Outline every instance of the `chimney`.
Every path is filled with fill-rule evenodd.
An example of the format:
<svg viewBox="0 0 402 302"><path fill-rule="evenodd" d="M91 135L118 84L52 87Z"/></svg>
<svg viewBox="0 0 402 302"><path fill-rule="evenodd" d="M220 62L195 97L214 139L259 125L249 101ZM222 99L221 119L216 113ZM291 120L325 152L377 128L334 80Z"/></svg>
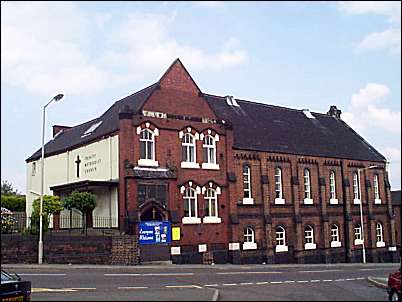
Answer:
<svg viewBox="0 0 402 302"><path fill-rule="evenodd" d="M65 130L71 128L70 126L54 125L52 126L53 130L53 139L57 133L62 130Z"/></svg>
<svg viewBox="0 0 402 302"><path fill-rule="evenodd" d="M338 119L340 119L340 118L342 111L338 109L335 105L331 105L329 111L326 113L330 116L334 117Z"/></svg>

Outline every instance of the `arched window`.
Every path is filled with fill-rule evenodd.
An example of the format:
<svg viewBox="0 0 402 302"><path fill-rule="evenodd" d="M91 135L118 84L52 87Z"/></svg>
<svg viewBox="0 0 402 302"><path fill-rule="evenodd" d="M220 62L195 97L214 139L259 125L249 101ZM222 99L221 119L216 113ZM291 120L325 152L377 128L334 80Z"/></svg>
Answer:
<svg viewBox="0 0 402 302"><path fill-rule="evenodd" d="M216 190L212 189L213 188L208 188L205 193L206 210L207 216L212 217L218 217L218 206L217 195Z"/></svg>
<svg viewBox="0 0 402 302"><path fill-rule="evenodd" d="M360 185L360 182L357 171L353 175L353 189L354 199L354 203L360 203L360 193L359 189Z"/></svg>
<svg viewBox="0 0 402 302"><path fill-rule="evenodd" d="M312 226L308 225L307 225L304 230L305 244L305 249L315 249L316 247L316 245L314 239L314 229Z"/></svg>
<svg viewBox="0 0 402 302"><path fill-rule="evenodd" d="M182 154L183 162L188 162L195 163L196 161L196 149L195 140L194 136L190 133L187 133L183 135L182 142Z"/></svg>
<svg viewBox="0 0 402 302"><path fill-rule="evenodd" d="M275 251L277 252L281 252L288 251L288 248L286 244L286 233L285 229L281 226L278 226L276 229L276 244Z"/></svg>
<svg viewBox="0 0 402 302"><path fill-rule="evenodd" d="M280 167L277 167L275 170L275 199L278 200L282 200L283 198L282 181L282 171Z"/></svg>
<svg viewBox="0 0 402 302"><path fill-rule="evenodd" d="M154 160L155 156L154 155L154 136L152 131L148 129L143 129L140 133L140 159L153 160Z"/></svg>
<svg viewBox="0 0 402 302"><path fill-rule="evenodd" d="M339 234L339 229L338 225L334 224L332 224L331 227L331 247L337 247L341 246L341 244Z"/></svg>
<svg viewBox="0 0 402 302"><path fill-rule="evenodd" d="M374 189L374 193L375 201L376 204L381 204L380 194L379 189L379 185L378 174L375 174L374 177L373 185Z"/></svg>
<svg viewBox="0 0 402 302"><path fill-rule="evenodd" d="M360 224L356 224L354 228L354 236L355 238L354 243L355 245L359 245L363 243L362 231L361 226Z"/></svg>
<svg viewBox="0 0 402 302"><path fill-rule="evenodd" d="M383 227L381 223L379 221L376 225L376 246L379 247L384 247L385 245L385 243L383 239Z"/></svg>
<svg viewBox="0 0 402 302"><path fill-rule="evenodd" d="M197 210L197 197L196 190L192 188L186 188L184 192L184 216L187 217L198 217Z"/></svg>
<svg viewBox="0 0 402 302"><path fill-rule="evenodd" d="M203 149L204 159L204 163L212 164L216 164L216 143L214 138L210 135L206 135L203 140Z"/></svg>
<svg viewBox="0 0 402 302"><path fill-rule="evenodd" d="M251 204L253 203L251 187L251 170L249 165L244 165L243 168L243 204Z"/></svg>
<svg viewBox="0 0 402 302"><path fill-rule="evenodd" d="M310 172L308 168L304 169L304 203L307 204L312 204L311 191L311 183Z"/></svg>
<svg viewBox="0 0 402 302"><path fill-rule="evenodd" d="M254 249L258 248L257 247L257 245L255 241L255 232L253 228L251 227L246 227L244 230L244 237L243 250Z"/></svg>
<svg viewBox="0 0 402 302"><path fill-rule="evenodd" d="M330 198L331 200L335 200L336 198L336 190L335 177L335 173L336 172L332 171L330 173Z"/></svg>

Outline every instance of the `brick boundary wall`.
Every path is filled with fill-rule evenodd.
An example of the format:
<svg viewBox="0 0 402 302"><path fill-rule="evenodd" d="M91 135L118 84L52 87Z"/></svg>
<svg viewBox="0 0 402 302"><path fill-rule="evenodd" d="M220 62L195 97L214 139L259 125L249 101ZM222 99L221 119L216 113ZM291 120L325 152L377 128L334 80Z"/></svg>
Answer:
<svg viewBox="0 0 402 302"><path fill-rule="evenodd" d="M69 263L76 264L103 264L126 265L137 265L139 262L139 257L138 246L136 237L124 235L120 236L44 236L44 258L42 262L52 264L65 264ZM38 259L38 236L28 235L29 236L15 235L7 235L1 234L1 263L37 263Z"/></svg>

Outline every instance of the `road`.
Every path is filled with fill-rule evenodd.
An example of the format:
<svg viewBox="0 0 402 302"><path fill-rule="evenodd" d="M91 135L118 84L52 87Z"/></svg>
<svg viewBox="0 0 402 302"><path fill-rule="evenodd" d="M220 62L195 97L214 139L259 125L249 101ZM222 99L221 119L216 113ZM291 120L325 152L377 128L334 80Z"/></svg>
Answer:
<svg viewBox="0 0 402 302"><path fill-rule="evenodd" d="M8 272L17 273L24 279L31 280L33 290L32 301L105 301L164 300L184 300L201 301L217 299L221 301L238 300L284 300L317 301L328 300L387 301L386 290L373 286L366 277L385 277L399 268L400 264L370 264L310 265L232 265L228 264L211 266L201 265L171 265L127 267L64 265L2 265Z"/></svg>

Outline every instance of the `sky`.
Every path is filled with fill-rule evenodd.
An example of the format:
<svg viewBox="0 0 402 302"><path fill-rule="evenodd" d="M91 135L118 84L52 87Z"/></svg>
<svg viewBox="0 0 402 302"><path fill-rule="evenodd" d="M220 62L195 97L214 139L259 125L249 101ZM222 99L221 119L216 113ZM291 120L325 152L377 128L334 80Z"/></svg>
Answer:
<svg viewBox="0 0 402 302"><path fill-rule="evenodd" d="M130 1L46 2L13 2L1 1L1 181L8 180L21 194L26 192L26 159L41 147L43 106L58 93L66 95L60 102L49 105L46 110L46 142L52 137L52 124L74 126L99 116L118 100L156 82L175 59L179 57L202 91L208 93L299 109L308 108L312 111L326 113L333 104L342 110L341 118L388 159L392 190L401 189L401 2L327 2L323 1L289 2L228 2L218 1L196 2L134 2Z"/></svg>

